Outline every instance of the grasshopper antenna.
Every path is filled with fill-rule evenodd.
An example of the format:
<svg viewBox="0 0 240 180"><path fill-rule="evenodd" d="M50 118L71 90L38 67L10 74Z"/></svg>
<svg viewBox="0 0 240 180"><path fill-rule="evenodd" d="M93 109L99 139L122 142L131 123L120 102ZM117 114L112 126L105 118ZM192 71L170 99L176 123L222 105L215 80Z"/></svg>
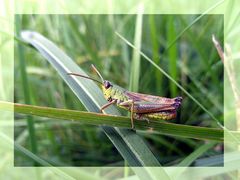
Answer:
<svg viewBox="0 0 240 180"><path fill-rule="evenodd" d="M97 69L92 63L91 66L93 69L98 75L101 79L102 81L102 85L104 83L104 79L103 78Z"/></svg>
<svg viewBox="0 0 240 180"><path fill-rule="evenodd" d="M72 75L81 77L92 80L98 83L102 84L104 83L93 78L85 76L80 74L74 73L67 73L68 75Z"/></svg>

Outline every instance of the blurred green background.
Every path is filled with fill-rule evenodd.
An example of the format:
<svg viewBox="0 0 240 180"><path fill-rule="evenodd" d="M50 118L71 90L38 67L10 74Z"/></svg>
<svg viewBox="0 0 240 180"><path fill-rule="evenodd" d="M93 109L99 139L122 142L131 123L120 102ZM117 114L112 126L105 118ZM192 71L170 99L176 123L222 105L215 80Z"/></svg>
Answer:
<svg viewBox="0 0 240 180"><path fill-rule="evenodd" d="M89 66L94 63L105 78L127 89L135 89L130 86L131 78L131 72L137 71L139 78L138 92L155 95L168 97L183 96L184 100L176 120L170 122L200 126L219 127L213 119L195 103L178 89L172 82L142 57L140 63L140 68L136 69L132 66L133 54L133 49L120 39L115 32L119 33L131 42L135 42L136 24L137 15L16 15L15 21L17 38L21 30L31 30L39 32L55 43L92 77L97 77ZM200 15L143 15L142 25L141 50L178 82L194 97L206 107L219 121L223 124L223 66L212 43L211 37L213 33L223 43L223 15L207 15L203 16L193 23ZM26 119L33 118L36 137L34 144L36 155L56 166L124 166L124 160L99 127L63 121L59 121L38 117L31 117L15 114L14 135L15 141L30 150L28 126ZM17 39L15 43L15 65L14 69L15 87L15 102L44 106L81 110L85 110L83 106L67 85L50 65L37 51L25 45ZM162 165L169 166L175 165L199 147L206 142L198 140L152 134L145 132L139 132ZM208 157L217 155L220 163L223 150L223 145L219 143L201 156L205 161L194 161L193 166L204 166L209 164ZM33 160L15 150L14 162L16 166L34 166ZM28 82L24 81L25 77L21 73L21 68L26 70Z"/></svg>

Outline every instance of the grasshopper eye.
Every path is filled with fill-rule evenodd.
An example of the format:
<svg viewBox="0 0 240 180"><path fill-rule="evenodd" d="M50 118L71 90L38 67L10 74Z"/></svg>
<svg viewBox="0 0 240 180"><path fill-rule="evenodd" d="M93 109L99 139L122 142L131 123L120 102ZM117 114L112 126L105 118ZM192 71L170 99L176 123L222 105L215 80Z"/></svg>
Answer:
<svg viewBox="0 0 240 180"><path fill-rule="evenodd" d="M104 87L107 89L112 86L110 82L108 81L104 81Z"/></svg>

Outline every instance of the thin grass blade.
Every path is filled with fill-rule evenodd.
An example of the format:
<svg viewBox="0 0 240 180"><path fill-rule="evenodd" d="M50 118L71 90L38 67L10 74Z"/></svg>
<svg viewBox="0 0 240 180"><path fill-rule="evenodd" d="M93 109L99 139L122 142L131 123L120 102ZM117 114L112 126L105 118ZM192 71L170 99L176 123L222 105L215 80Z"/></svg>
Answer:
<svg viewBox="0 0 240 180"><path fill-rule="evenodd" d="M175 80L177 80L177 46L178 45L174 44L169 48L168 52L169 68L169 73L171 77ZM175 32L173 16L171 15L169 18L167 30L167 40L169 43L173 41L174 37L176 37L176 32ZM177 95L177 86L172 82L170 82L170 87L171 97L176 97Z"/></svg>
<svg viewBox="0 0 240 180"><path fill-rule="evenodd" d="M139 83L140 67L140 59L141 59L139 51L133 50L133 54L131 67L130 84L129 90L131 91L138 92ZM142 32L142 28L143 10L143 6L140 4L138 12L136 19L135 35L134 40L134 45L139 49L141 49L141 44Z"/></svg>
<svg viewBox="0 0 240 180"><path fill-rule="evenodd" d="M34 115L44 117L57 119L68 120L74 122L82 123L101 126L102 125L125 128L131 125L130 118L123 116L110 115L98 113L95 113L65 109L61 109L46 107L21 104L4 102L0 101L0 106L1 110L7 111L11 111L11 107L14 105L15 112L24 114L29 115ZM198 139L218 141L223 142L223 130L214 128L210 128L184 125L169 123L162 121L152 121L148 124L147 122L136 121L135 124L137 130L142 130L149 131L149 133L153 133L173 136ZM130 138L137 141L134 136ZM235 133L236 137L238 135L240 133Z"/></svg>

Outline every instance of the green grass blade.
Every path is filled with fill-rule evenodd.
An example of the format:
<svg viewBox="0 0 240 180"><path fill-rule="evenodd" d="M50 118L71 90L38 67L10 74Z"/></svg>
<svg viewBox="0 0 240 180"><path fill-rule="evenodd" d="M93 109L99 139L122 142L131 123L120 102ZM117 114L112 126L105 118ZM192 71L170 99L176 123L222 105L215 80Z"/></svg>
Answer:
<svg viewBox="0 0 240 180"><path fill-rule="evenodd" d="M135 50L133 50L133 54L131 66L130 79L130 85L129 90L131 91L138 92L139 84L140 66L140 57L141 59L139 52ZM142 25L143 13L142 15L143 7L141 6L139 6L139 11L136 18L136 25L135 30L134 45L139 49L141 49L141 45L142 31Z"/></svg>
<svg viewBox="0 0 240 180"><path fill-rule="evenodd" d="M29 115L33 115L51 118L68 120L76 122L94 125L104 125L116 127L120 127L125 128L131 126L130 118L123 116L110 115L98 113L94 113L64 109L51 108L47 107L43 107L30 105L18 104L14 104L14 105L14 109L16 113L20 113ZM166 123L168 122L157 120L159 121L150 121L150 123L139 121L135 121L135 125L137 130L145 130L150 132L148 133L156 133L166 135L176 136L188 138L193 138L197 139L219 141L223 141L223 130L214 128L210 128L184 125L171 123ZM4 102L0 101L0 106L2 110L10 110L10 108L13 104L12 103ZM131 139L134 140L138 140L136 137L132 136ZM139 155L135 152L133 148L133 153L137 156ZM142 143L137 141L133 144Z"/></svg>
<svg viewBox="0 0 240 180"><path fill-rule="evenodd" d="M178 45L174 44L169 48L168 52L169 68L169 73L171 77L175 80L177 80L177 46ZM169 18L167 26L167 39L169 43L173 41L174 37L176 37L176 34L174 24L174 20L172 14ZM170 82L170 87L171 97L176 97L177 95L177 86L172 82Z"/></svg>
<svg viewBox="0 0 240 180"><path fill-rule="evenodd" d="M75 72L86 76L86 73L82 70L62 51L57 47L50 41L41 35L35 32L25 31L21 35L24 40L29 43L33 46L47 59L69 86L84 105L88 111L99 112L99 108L107 102L103 97L102 93L95 83L91 81L81 78L74 76L70 76L66 74L70 72ZM122 129L107 127L103 127L104 131L124 158L127 160L130 166L161 166L157 160L141 138L133 131L128 129ZM104 112L111 114L119 115L119 113L114 107L110 107Z"/></svg>
<svg viewBox="0 0 240 180"><path fill-rule="evenodd" d="M160 60L159 53L160 43L158 41L158 37L157 32L158 30L155 23L155 14L151 14L150 16L149 14L149 23L151 39L152 49L152 57L153 61L157 64L160 64ZM163 84L163 78L162 74L158 71L155 71L155 76L156 90L160 95L162 91L161 85Z"/></svg>
<svg viewBox="0 0 240 180"><path fill-rule="evenodd" d="M20 67L21 77L23 86L24 98L26 104L31 104L31 102L29 90L29 85L26 70L26 65L24 55L24 49L22 45L23 44L18 43L17 48L17 54L18 52L19 59L21 62L19 63ZM31 150L34 154L37 154L37 144L34 125L34 121L33 117L29 116L26 117L27 121L29 134L29 138ZM20 24L21 20L20 19L20 15L16 15L16 32L18 36L20 33L20 28L21 30Z"/></svg>

